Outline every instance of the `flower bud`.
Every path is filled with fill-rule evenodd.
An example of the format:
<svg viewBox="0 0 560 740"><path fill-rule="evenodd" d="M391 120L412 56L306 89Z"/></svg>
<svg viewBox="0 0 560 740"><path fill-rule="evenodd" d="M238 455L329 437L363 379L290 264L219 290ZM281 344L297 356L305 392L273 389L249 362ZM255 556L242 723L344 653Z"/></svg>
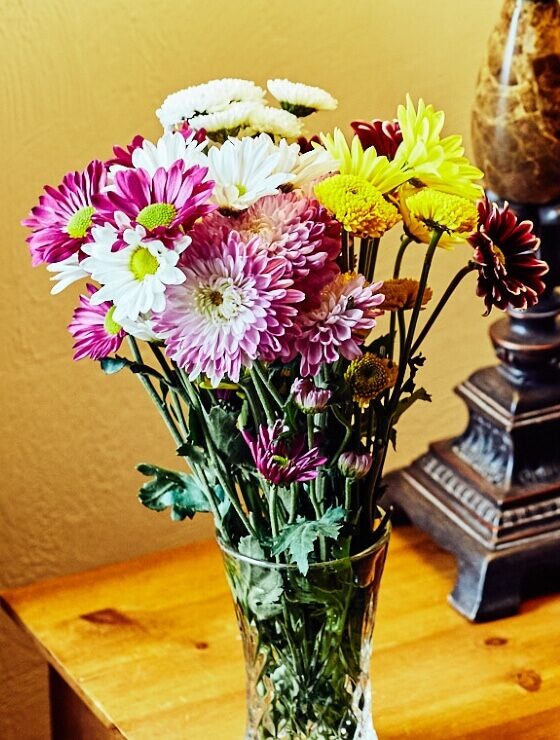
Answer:
<svg viewBox="0 0 560 740"><path fill-rule="evenodd" d="M327 389L317 388L311 378L299 378L294 381L291 389L295 402L300 409L306 414L312 414L317 413L325 409L330 400L332 393Z"/></svg>
<svg viewBox="0 0 560 740"><path fill-rule="evenodd" d="M338 460L338 468L345 477L353 480L357 480L366 476L371 467L373 458L371 454L367 453L360 453L349 451L342 453Z"/></svg>

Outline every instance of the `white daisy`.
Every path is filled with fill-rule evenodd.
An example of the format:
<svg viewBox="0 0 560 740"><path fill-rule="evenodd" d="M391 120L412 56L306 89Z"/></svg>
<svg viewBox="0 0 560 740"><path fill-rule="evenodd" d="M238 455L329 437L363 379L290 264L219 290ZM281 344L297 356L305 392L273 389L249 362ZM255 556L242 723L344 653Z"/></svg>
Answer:
<svg viewBox="0 0 560 740"><path fill-rule="evenodd" d="M281 171L277 169L283 156L279 148L275 146L268 135L262 134L255 138L229 139L219 148L214 146L208 153L210 178L215 182L213 197L214 201L219 207L230 210L245 210L263 195L272 195L278 192L281 185L291 181L292 175L289 170Z"/></svg>
<svg viewBox="0 0 560 740"><path fill-rule="evenodd" d="M153 321L150 314L140 314L135 321L127 318L122 319L121 326L127 333L136 338L145 341L157 341L162 337L153 329Z"/></svg>
<svg viewBox="0 0 560 740"><path fill-rule="evenodd" d="M337 108L338 101L322 88L307 85L300 83L292 82L286 79L275 79L268 81L267 86L270 92L280 103L283 108L299 117L304 117L316 111L323 110L333 110Z"/></svg>
<svg viewBox="0 0 560 740"><path fill-rule="evenodd" d="M156 113L163 126L168 130L199 115L204 115L225 110L231 103L240 102L262 101L266 92L251 81L241 79L227 78L214 80L178 91L168 96Z"/></svg>
<svg viewBox="0 0 560 740"><path fill-rule="evenodd" d="M168 170L177 160L183 160L189 168L194 165L208 166L207 158L204 152L207 144L198 142L192 137L186 140L180 132L167 132L154 144L147 140L143 141L142 146L133 151L132 160L134 167L144 169L152 176L160 166Z"/></svg>
<svg viewBox="0 0 560 740"><path fill-rule="evenodd" d="M190 125L196 130L203 128L206 132L209 138L213 140L223 141L230 136L236 136L241 129L248 127L252 112L255 107L261 107L253 102L236 102L231 104L225 110L205 115L199 115L190 121Z"/></svg>
<svg viewBox="0 0 560 740"><path fill-rule="evenodd" d="M111 251L119 233L111 224L92 229L93 241L82 248L90 256L83 260L83 266L102 287L91 297L92 304L99 304L106 300L112 301L115 305L114 320L121 325L126 318L136 321L140 315L151 310L159 312L165 308L165 289L167 285L176 285L185 281L184 273L176 266L179 259L179 254L190 244L190 237L184 237L178 240L172 249L165 246L161 241L146 239L146 230L141 226L125 229L122 238L127 246L116 251Z"/></svg>
<svg viewBox="0 0 560 740"><path fill-rule="evenodd" d="M289 111L262 105L254 107L249 116L249 126L257 133L265 133L277 137L296 138L302 134L303 126L300 120Z"/></svg>
<svg viewBox="0 0 560 740"><path fill-rule="evenodd" d="M79 262L77 252L64 260L56 263L47 264L47 271L55 273L51 279L54 284L51 290L51 294L54 295L59 293L71 284L85 277L89 277L89 273L83 268L83 263Z"/></svg>
<svg viewBox="0 0 560 740"><path fill-rule="evenodd" d="M305 190L320 178L326 175L337 171L338 167L338 163L334 161L327 151L321 147L317 147L310 151L299 155L297 163L292 170L294 177L292 182L294 186Z"/></svg>

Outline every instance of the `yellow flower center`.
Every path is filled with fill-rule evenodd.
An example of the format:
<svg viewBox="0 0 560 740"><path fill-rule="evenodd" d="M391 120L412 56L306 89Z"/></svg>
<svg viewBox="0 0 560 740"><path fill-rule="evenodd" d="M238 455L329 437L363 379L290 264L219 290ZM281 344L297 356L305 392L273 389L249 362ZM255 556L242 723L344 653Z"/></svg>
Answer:
<svg viewBox="0 0 560 740"><path fill-rule="evenodd" d="M493 252L497 257L501 265L504 266L506 262L506 260L505 256L503 252L499 247L494 244L492 246L492 250Z"/></svg>
<svg viewBox="0 0 560 740"><path fill-rule="evenodd" d="M118 334L121 329L121 325L114 321L113 316L115 309L115 305L109 309L106 315L104 321L104 328L108 335L114 335Z"/></svg>
<svg viewBox="0 0 560 740"><path fill-rule="evenodd" d="M165 227L169 226L177 215L177 210L174 205L167 203L156 203L144 207L138 214L136 218L136 222L145 227L149 232L159 227Z"/></svg>
<svg viewBox="0 0 560 740"><path fill-rule="evenodd" d="M129 265L132 273L137 281L142 281L148 275L152 275L157 272L159 265L158 259L150 252L148 248L138 246L131 256Z"/></svg>
<svg viewBox="0 0 560 740"><path fill-rule="evenodd" d="M92 217L95 210L92 206L87 206L75 212L68 222L66 231L70 237L77 239L84 238L88 230L92 223Z"/></svg>

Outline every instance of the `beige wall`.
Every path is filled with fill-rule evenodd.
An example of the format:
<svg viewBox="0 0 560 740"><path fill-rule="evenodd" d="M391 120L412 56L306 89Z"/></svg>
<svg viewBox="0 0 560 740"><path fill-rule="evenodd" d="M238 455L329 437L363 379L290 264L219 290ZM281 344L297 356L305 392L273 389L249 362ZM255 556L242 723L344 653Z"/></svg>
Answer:
<svg viewBox="0 0 560 740"><path fill-rule="evenodd" d="M20 221L46 182L56 184L67 170L81 168L92 158L108 156L112 143L127 143L137 131L154 138L160 132L153 112L166 94L186 85L221 76L247 76L263 84L268 77L283 76L325 86L342 101L338 112L316 119L322 129L360 117L389 117L407 90L447 109L449 129L467 132L477 66L500 0L343 0L242 0L238 2L178 0L0 0L0 73L2 96L0 193L3 251L2 426L0 432L3 478L0 494L0 588L121 559L210 534L206 523L175 524L142 508L134 499L140 476L133 469L138 460L174 464L171 447L158 417L131 376L104 377L93 363L71 363L71 342L65 328L76 300L76 290L50 298L47 274L43 268L31 269ZM410 413L401 430L399 452L391 464L404 463L423 450L429 440L461 431L465 412L450 390L473 369L492 360L480 304L473 297L473 284L464 286L428 347L430 359L424 378L436 401ZM0 738L47 738L45 675L26 640L0 616ZM466 259L466 249L439 255L433 286L438 288Z"/></svg>

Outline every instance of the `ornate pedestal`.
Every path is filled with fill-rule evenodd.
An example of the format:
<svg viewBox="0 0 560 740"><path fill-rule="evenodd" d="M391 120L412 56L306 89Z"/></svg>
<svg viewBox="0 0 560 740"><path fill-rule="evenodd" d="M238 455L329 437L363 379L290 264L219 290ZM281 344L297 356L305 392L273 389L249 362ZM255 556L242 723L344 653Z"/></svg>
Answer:
<svg viewBox="0 0 560 740"><path fill-rule="evenodd" d="M392 503L444 548L456 556L458 569L456 584L450 598L452 605L470 620L482 621L513 614L518 609L524 588L543 576L555 573L560 588L560 322L560 299L554 292L560 270L560 207L514 205L520 216L534 219L542 239L542 256L551 266L547 291L536 308L523 312L515 312L491 326L490 335L502 365L478 370L455 390L470 410L467 430L460 437L431 444L428 452L406 468L387 476L388 489L384 501Z"/></svg>

